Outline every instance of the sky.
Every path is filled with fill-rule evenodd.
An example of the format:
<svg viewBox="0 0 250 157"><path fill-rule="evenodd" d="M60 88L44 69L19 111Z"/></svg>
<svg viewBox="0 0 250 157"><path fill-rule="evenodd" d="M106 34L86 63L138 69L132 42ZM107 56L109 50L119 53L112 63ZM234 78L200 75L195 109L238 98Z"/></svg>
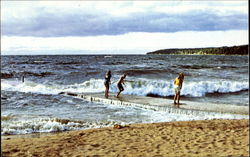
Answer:
<svg viewBox="0 0 250 157"><path fill-rule="evenodd" d="M50 54L143 54L161 49L176 48L193 48L210 47L231 46L248 44L248 0L209 1L199 0L201 1L180 0L172 1L168 0L154 1L127 1L58 1L7 1L1 0L1 55L16 55L23 54L27 55Z"/></svg>

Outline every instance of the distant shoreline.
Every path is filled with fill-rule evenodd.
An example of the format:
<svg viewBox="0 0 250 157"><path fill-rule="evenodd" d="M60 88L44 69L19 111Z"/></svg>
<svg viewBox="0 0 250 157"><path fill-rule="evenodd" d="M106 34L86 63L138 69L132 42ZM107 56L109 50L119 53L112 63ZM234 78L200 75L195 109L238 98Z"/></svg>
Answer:
<svg viewBox="0 0 250 157"><path fill-rule="evenodd" d="M152 52L148 52L145 54L150 55L156 55L154 54L161 55L248 55L248 45L242 45L238 46L233 46L229 47L225 46L221 47L217 47L199 48L194 48L172 49L165 49L157 50Z"/></svg>
<svg viewBox="0 0 250 157"><path fill-rule="evenodd" d="M43 53L33 54L22 54L24 53L18 54L7 54L5 51L5 54L2 54L1 52L1 56L79 56L77 55L82 56L82 55L89 56L120 56L127 56L132 55L130 56L137 55L184 55L235 55L246 56L248 55L249 45L240 45L238 46L233 46L229 47L225 46L219 47L215 47L195 48L178 48L162 49L150 52L145 52L145 54L137 53L134 54L130 53L119 53L119 51L117 51L117 53L91 53L72 53L48 53L41 54Z"/></svg>

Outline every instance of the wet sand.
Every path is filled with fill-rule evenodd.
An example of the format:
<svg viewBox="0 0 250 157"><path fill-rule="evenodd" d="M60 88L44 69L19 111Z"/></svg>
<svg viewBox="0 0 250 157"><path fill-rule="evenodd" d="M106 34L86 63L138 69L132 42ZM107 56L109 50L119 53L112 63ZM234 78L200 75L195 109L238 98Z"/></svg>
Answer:
<svg viewBox="0 0 250 157"><path fill-rule="evenodd" d="M45 156L54 156L52 157L61 156L85 157L90 156L112 156L116 157L127 156L135 157L139 156L144 157L186 156L237 156L249 156L249 119L242 119L240 120L208 120L198 121L176 122L172 122L145 124L133 124L117 128L111 127L107 128L93 129L77 131L72 131L34 137L29 137L15 136L15 138L11 137L6 137L1 139L2 151L2 156Z"/></svg>

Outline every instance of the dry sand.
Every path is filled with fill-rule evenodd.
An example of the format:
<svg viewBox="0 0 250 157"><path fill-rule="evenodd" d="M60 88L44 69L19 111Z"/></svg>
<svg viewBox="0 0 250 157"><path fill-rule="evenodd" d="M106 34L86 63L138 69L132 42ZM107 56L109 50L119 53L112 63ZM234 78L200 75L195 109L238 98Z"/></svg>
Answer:
<svg viewBox="0 0 250 157"><path fill-rule="evenodd" d="M241 120L209 120L199 121L177 122L145 124L132 124L119 129L111 127L107 128L93 129L78 131L72 131L32 138L26 138L22 137L1 139L2 149L2 156L47 156L64 156L68 157L77 156L81 157L94 156L112 156L116 157L129 156L137 157L138 156L145 157L188 156L234 156L249 156L249 119L243 119Z"/></svg>

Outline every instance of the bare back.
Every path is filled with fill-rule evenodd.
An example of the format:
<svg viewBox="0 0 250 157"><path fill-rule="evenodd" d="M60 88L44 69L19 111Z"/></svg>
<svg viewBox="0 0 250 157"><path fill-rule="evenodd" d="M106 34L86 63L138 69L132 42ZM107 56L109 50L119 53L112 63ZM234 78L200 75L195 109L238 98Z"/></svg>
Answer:
<svg viewBox="0 0 250 157"><path fill-rule="evenodd" d="M124 84L124 80L126 77L126 75L122 75L118 81L117 85L118 84Z"/></svg>

